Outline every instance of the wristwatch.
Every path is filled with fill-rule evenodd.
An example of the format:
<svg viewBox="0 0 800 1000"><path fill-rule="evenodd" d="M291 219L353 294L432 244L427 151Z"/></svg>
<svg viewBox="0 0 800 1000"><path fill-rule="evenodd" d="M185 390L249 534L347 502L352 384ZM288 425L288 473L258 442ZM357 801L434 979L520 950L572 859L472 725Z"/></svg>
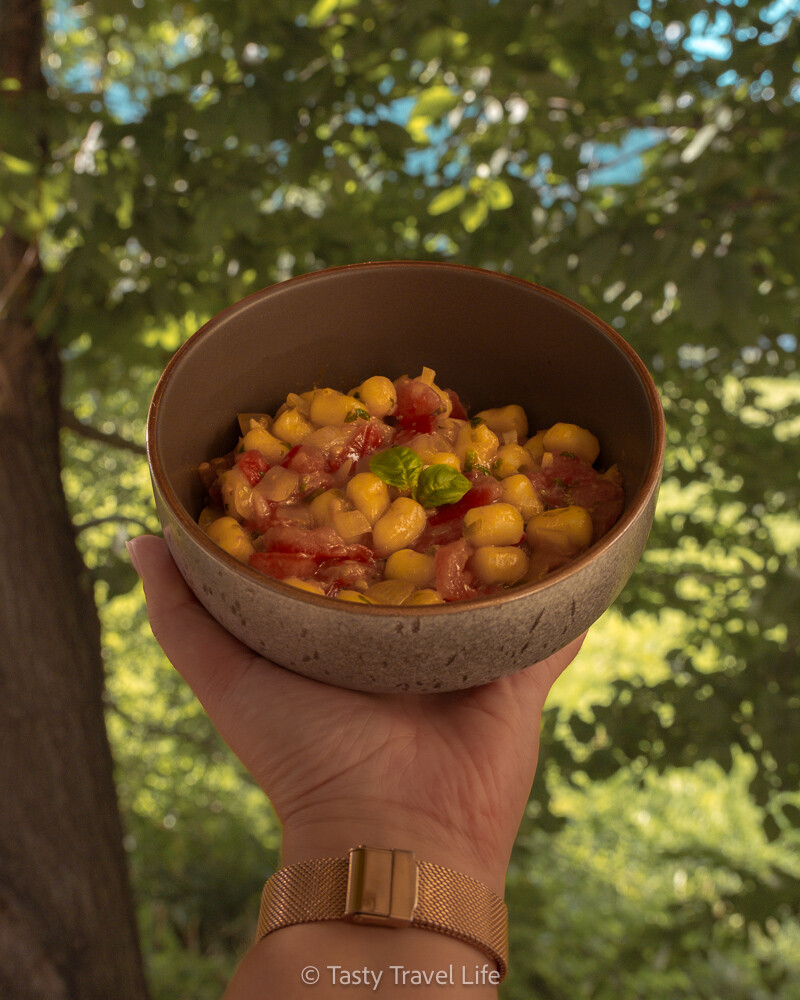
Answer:
<svg viewBox="0 0 800 1000"><path fill-rule="evenodd" d="M471 945L494 961L502 981L508 970L507 909L502 899L477 880L448 868L418 860L412 851L359 846L349 850L349 857L313 859L279 869L266 883L263 890L256 941L283 927L310 922L337 920L394 928L411 927L442 933Z"/></svg>

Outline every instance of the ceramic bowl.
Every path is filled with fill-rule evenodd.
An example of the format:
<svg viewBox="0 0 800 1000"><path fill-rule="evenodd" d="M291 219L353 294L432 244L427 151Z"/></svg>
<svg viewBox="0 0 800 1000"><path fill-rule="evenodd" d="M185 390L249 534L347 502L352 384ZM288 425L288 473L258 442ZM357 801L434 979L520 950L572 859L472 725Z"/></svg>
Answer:
<svg viewBox="0 0 800 1000"><path fill-rule="evenodd" d="M342 687L381 692L444 692L489 682L543 659L582 633L617 597L638 562L651 527L663 460L664 419L657 391L642 361L618 333L584 308L551 291L510 276L459 265L417 262L364 263L315 272L268 287L229 307L207 323L176 352L158 383L149 413L147 443L156 504L166 539L184 578L203 605L227 629L255 651L297 673ZM210 542L196 524L204 494L195 469L203 461L231 450L238 439L237 412L274 412L288 393L326 385L346 391L370 375L418 375L424 365L436 370L438 383L456 390L471 412L513 402L521 404L537 429L563 420L588 427L601 440L600 468L616 463L623 473L626 499L623 515L609 533L572 563L535 584L508 590L503 595L438 606L390 607L356 605L316 596L269 578L240 563Z"/></svg>

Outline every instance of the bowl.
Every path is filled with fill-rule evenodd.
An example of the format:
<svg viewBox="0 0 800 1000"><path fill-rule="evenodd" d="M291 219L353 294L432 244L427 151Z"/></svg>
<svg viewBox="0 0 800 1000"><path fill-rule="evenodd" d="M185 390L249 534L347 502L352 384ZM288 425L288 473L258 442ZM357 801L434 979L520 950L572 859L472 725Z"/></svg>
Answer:
<svg viewBox="0 0 800 1000"><path fill-rule="evenodd" d="M511 276L461 265L423 262L362 263L314 272L270 286L225 309L196 332L173 356L157 385L148 416L147 449L157 510L171 553L192 591L216 620L256 652L297 673L338 686L374 692L446 692L490 682L547 657L587 629L613 602L637 565L652 524L664 453L664 419L657 391L643 362L619 334L583 307L550 290ZM608 533L573 562L534 584L511 589L499 595L446 605L405 607L359 605L318 596L264 576L214 545L195 523L204 499L196 468L201 462L232 450L238 438L237 412L273 412L289 393L327 385L347 392L372 374L417 376L424 365L436 370L438 383L456 390L471 412L513 402L523 406L537 429L563 420L589 428L601 441L600 468L616 463L624 476L625 504L621 518Z"/></svg>

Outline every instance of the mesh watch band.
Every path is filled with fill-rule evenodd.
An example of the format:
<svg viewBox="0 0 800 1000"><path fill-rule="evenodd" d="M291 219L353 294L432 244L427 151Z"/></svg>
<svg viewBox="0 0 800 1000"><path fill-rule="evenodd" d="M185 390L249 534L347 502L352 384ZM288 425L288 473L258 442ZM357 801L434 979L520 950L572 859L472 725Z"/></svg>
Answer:
<svg viewBox="0 0 800 1000"><path fill-rule="evenodd" d="M325 858L306 861L278 870L267 882L263 890L256 941L280 928L297 924L331 920L349 920L387 926L408 926L442 933L473 946L495 962L502 980L508 969L507 911L503 901L477 880L444 867L416 860L410 852L361 847L351 850L349 858Z"/></svg>

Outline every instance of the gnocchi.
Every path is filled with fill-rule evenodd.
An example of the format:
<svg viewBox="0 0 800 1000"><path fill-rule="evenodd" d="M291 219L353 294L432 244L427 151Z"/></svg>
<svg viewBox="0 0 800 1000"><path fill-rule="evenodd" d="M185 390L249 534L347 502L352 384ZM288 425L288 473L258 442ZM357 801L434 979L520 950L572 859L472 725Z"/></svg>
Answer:
<svg viewBox="0 0 800 1000"><path fill-rule="evenodd" d="M370 376L348 393L327 386L290 394L275 413L239 413L239 441L232 452L203 463L198 470L207 498L198 523L209 539L241 563L307 593L361 605L431 606L495 594L539 579L577 557L611 528L625 506L622 477L616 465L602 472L594 468L601 451L600 441L588 429L564 421L529 431L529 416L518 403L482 410L471 418L455 391L438 386L434 370L425 367L417 377Z"/></svg>

